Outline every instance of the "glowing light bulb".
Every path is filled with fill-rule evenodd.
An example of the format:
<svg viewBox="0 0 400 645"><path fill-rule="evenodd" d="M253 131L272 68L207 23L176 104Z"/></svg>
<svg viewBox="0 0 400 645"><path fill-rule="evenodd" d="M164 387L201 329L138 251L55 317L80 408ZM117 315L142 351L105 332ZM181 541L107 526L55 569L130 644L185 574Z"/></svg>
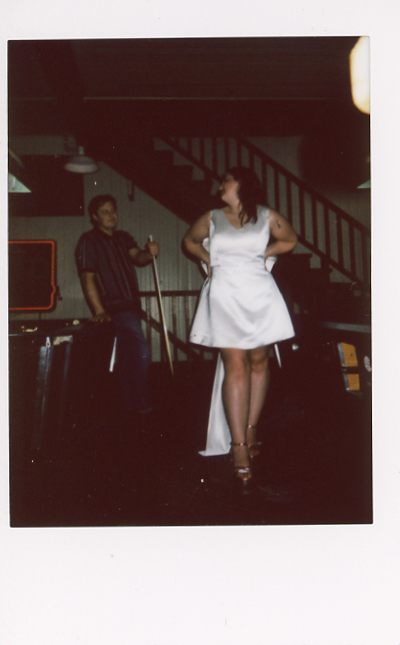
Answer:
<svg viewBox="0 0 400 645"><path fill-rule="evenodd" d="M350 54L350 73L352 97L355 105L359 110L366 114L370 114L370 74L369 63L370 59L369 48L369 37L363 36L357 41Z"/></svg>

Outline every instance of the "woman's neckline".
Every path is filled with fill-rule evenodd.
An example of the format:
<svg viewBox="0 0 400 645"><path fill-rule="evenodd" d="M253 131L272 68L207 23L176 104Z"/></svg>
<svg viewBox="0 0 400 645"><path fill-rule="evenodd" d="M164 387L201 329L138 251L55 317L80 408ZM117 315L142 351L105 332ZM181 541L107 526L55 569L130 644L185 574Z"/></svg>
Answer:
<svg viewBox="0 0 400 645"><path fill-rule="evenodd" d="M224 217L229 225L235 230L238 231L242 230L249 221L250 220L246 220L246 222L242 225L239 227L235 227L229 219L223 208L221 209L220 209L224 216ZM257 208L258 210L258 205Z"/></svg>

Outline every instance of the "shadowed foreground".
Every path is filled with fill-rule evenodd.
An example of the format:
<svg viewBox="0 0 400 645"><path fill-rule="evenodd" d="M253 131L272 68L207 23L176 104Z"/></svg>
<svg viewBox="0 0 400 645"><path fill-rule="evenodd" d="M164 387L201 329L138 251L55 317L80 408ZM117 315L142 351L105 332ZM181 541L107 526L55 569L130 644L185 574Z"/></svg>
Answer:
<svg viewBox="0 0 400 645"><path fill-rule="evenodd" d="M152 378L156 401L154 413L143 418L122 418L114 403L112 378L88 386L81 369L70 391L65 415L60 421L50 408L42 444L38 451L31 448L29 396L22 401L20 393L27 392L26 371L11 362L10 443L10 476L11 527L122 526L272 525L372 523L370 395L356 395L345 392L341 375L328 363L297 352L287 352L281 369L271 360L271 387L259 425L262 453L255 461L252 485L245 495L233 479L229 456L203 458L197 453L205 447L207 419L214 369L214 362L178 363L172 379L165 365L153 364Z"/></svg>

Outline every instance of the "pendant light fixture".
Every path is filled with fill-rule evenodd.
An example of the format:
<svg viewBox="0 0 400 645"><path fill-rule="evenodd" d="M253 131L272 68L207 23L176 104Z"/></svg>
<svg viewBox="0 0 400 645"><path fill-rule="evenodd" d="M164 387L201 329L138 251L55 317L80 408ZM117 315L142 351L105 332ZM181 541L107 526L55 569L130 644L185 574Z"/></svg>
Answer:
<svg viewBox="0 0 400 645"><path fill-rule="evenodd" d="M64 166L64 169L71 172L84 174L88 173L92 173L98 171L99 167L93 159L85 155L84 148L83 146L78 146L78 154L70 158Z"/></svg>

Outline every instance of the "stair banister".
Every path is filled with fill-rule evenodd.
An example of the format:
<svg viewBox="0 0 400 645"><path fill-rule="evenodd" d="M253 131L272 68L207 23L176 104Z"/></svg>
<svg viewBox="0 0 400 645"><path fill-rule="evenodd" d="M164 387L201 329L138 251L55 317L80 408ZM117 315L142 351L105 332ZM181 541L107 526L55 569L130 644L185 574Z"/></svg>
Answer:
<svg viewBox="0 0 400 645"><path fill-rule="evenodd" d="M261 184L268 203L269 185L267 167L271 167L273 171L274 208L281 211L280 192L280 177L283 177L286 185L286 212L283 212L293 224L293 202L292 185L296 186L299 192L299 241L312 252L352 281L358 283L362 291L368 291L367 240L371 237L369 229L356 220L343 210L258 148L253 143L242 137L234 138L237 166L243 161L242 149L247 149L250 167L255 170L255 158L259 159L261 164ZM218 171L218 161L217 138L211 136L211 167L206 163L205 152L205 137L200 137L200 159L191 152L191 145L186 149L172 137L163 139L169 146L203 171L208 178L220 182L222 178L222 173ZM317 206L318 202L322 205L323 211L325 249L319 248ZM344 263L342 221L348 224L349 258L350 267L348 270ZM338 255L337 260L333 257L330 230L330 211L336 216L335 225ZM311 202L311 226L313 241L308 240L306 234L306 220L305 195L309 195ZM230 160L230 141L232 137L223 137L223 162L225 171L232 164ZM359 232L362 241L360 246L362 278L357 275L355 229Z"/></svg>

